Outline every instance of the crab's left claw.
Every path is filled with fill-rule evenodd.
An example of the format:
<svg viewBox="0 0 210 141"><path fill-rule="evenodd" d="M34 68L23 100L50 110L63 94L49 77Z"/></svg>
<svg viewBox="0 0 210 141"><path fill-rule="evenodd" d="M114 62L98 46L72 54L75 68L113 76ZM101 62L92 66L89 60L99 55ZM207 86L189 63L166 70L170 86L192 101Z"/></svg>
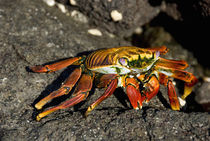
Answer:
<svg viewBox="0 0 210 141"><path fill-rule="evenodd" d="M73 95L73 98L70 99L64 102L57 106L47 110L37 115L36 120L37 118L37 122L38 121L42 120L40 119L46 116L51 113L60 109L65 109L69 107L71 107L86 99L87 95L88 96L90 89L91 91L92 85L93 77L91 77L91 76L87 74L83 74L80 79Z"/></svg>

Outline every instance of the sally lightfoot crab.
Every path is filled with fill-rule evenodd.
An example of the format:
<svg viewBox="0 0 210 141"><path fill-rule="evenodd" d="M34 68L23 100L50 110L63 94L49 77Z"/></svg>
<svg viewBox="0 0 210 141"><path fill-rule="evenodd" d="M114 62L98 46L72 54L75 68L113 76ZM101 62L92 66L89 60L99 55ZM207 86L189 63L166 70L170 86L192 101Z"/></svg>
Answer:
<svg viewBox="0 0 210 141"><path fill-rule="evenodd" d="M53 72L71 65L76 65L78 66L69 76L59 89L53 92L35 104L35 108L39 110L47 103L51 100L55 98L69 93L76 84L76 87L71 98L64 102L37 115L37 121L49 114L57 110L71 107L86 99L93 85L93 81L96 82L96 86L99 88L105 88L105 93L101 96L93 103L89 106L86 112L86 116L100 103L107 98L112 95L117 87L123 87L129 99L131 104L134 109L141 109L143 101L148 102L159 92L160 83L168 88L168 95L171 107L174 110L180 110L179 100L175 90L175 87L172 82L174 78L185 81L184 92L181 98L184 99L191 93L193 87L197 81L196 77L191 73L185 71L183 70L189 66L184 60L170 60L159 57L169 51L164 45L160 47L143 49L144 48L132 47L119 47L107 49L102 49L94 52L86 56L77 57L71 58L48 65L40 65L29 68L34 72L42 73L45 72Z"/></svg>

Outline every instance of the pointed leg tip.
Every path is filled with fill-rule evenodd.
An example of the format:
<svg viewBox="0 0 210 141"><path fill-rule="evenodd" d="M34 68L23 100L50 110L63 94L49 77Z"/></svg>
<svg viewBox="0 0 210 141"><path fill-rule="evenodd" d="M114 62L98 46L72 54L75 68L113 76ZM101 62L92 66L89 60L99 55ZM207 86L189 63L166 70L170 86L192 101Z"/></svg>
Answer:
<svg viewBox="0 0 210 141"><path fill-rule="evenodd" d="M37 105L36 103L35 108L38 110L42 109L42 106L38 104Z"/></svg>
<svg viewBox="0 0 210 141"><path fill-rule="evenodd" d="M39 121L43 118L39 116L41 115L37 115L36 117L36 121Z"/></svg>
<svg viewBox="0 0 210 141"><path fill-rule="evenodd" d="M87 110L84 115L86 118L88 117L89 113Z"/></svg>
<svg viewBox="0 0 210 141"><path fill-rule="evenodd" d="M180 107L178 106L171 106L172 110L176 111L180 111Z"/></svg>
<svg viewBox="0 0 210 141"><path fill-rule="evenodd" d="M44 72L48 72L47 68L41 65L35 65L37 66L33 66L29 68L32 72L36 72L39 73Z"/></svg>
<svg viewBox="0 0 210 141"><path fill-rule="evenodd" d="M32 72L36 72L40 70L42 68L40 67L42 66L39 65L30 67L29 68Z"/></svg>
<svg viewBox="0 0 210 141"><path fill-rule="evenodd" d="M94 108L95 107L89 106L85 113L85 117L87 117L89 114Z"/></svg>
<svg viewBox="0 0 210 141"><path fill-rule="evenodd" d="M179 97L178 96L179 102L182 107L186 105L186 100Z"/></svg>
<svg viewBox="0 0 210 141"><path fill-rule="evenodd" d="M138 106L138 107L133 108L136 110L141 110L142 108L142 106Z"/></svg>
<svg viewBox="0 0 210 141"><path fill-rule="evenodd" d="M191 87L185 86L184 91L184 93L181 97L183 100L187 98L186 97L192 93L193 87Z"/></svg>

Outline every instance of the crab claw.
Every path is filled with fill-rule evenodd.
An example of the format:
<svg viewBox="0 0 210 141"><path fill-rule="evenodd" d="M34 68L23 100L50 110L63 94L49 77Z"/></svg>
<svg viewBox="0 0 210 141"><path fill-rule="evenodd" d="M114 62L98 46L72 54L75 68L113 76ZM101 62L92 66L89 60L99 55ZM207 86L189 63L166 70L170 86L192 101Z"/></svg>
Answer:
<svg viewBox="0 0 210 141"><path fill-rule="evenodd" d="M146 89L143 90L145 97L146 95L146 102L148 102L155 96L156 96L159 91L160 86L159 82L156 77L157 76L153 75L150 77L149 78L148 82L144 84L144 88Z"/></svg>
<svg viewBox="0 0 210 141"><path fill-rule="evenodd" d="M142 108L142 104L143 100L141 96L141 94L139 90L139 85L137 81L133 78L127 78L126 81L126 92L129 99L133 108L137 110L137 109L141 109Z"/></svg>

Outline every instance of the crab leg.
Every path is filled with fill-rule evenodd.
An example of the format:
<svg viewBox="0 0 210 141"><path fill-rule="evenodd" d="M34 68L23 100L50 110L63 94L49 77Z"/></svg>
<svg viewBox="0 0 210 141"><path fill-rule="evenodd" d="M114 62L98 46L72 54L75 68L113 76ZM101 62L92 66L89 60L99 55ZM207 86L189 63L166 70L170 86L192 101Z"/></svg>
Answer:
<svg viewBox="0 0 210 141"><path fill-rule="evenodd" d="M145 86L142 86L146 89L143 90L143 92L146 97L146 102L148 102L155 96L156 96L159 91L160 85L159 86L159 81L157 79L155 75L151 75L153 76L150 76L148 82L143 85Z"/></svg>
<svg viewBox="0 0 210 141"><path fill-rule="evenodd" d="M182 60L176 61L178 60L172 60L161 58L160 57L155 65L157 66L171 68L180 69L184 69L188 67L188 65L186 61Z"/></svg>
<svg viewBox="0 0 210 141"><path fill-rule="evenodd" d="M173 84L171 80L168 80L168 86L167 84L168 90L168 94L171 107L173 110L180 110L180 106L178 98L175 90L175 86Z"/></svg>
<svg viewBox="0 0 210 141"><path fill-rule="evenodd" d="M156 69L158 69L158 71L162 73L171 77L185 81L186 83L185 82L184 92L183 96L180 98L185 99L192 91L193 86L197 83L198 80L197 79L192 73L177 69L169 68L160 66L156 66Z"/></svg>
<svg viewBox="0 0 210 141"><path fill-rule="evenodd" d="M175 89L175 87L172 82L168 77L168 76L162 73L159 73L159 80L160 84L164 84L162 85L167 86L168 91L168 95L171 107L173 110L180 110L179 100L178 99Z"/></svg>
<svg viewBox="0 0 210 141"><path fill-rule="evenodd" d="M183 99L185 99L192 91L193 87L198 81L198 79L193 75L190 77L192 78L190 82L186 82L184 88L184 94L180 97Z"/></svg>
<svg viewBox="0 0 210 141"><path fill-rule="evenodd" d="M87 95L88 96L90 89L91 91L92 85L93 77L87 74L83 74L80 79L76 88L75 87L75 91L72 98L64 102L57 106L47 110L37 115L36 119L38 120L36 121L40 121L40 119L46 116L51 113L60 109L65 109L69 107L71 107L86 99Z"/></svg>
<svg viewBox="0 0 210 141"><path fill-rule="evenodd" d="M35 105L36 109L40 109L48 102L54 98L61 96L65 94L68 94L71 90L72 88L76 83L80 77L81 75L82 69L80 68L76 68L67 79L61 87L62 88L60 88L57 90L53 92L41 100Z"/></svg>
<svg viewBox="0 0 210 141"><path fill-rule="evenodd" d="M170 50L165 46L161 46L159 47L147 48L147 50L149 50L153 52L158 51L161 53L159 54L165 54Z"/></svg>
<svg viewBox="0 0 210 141"><path fill-rule="evenodd" d="M171 68L160 66L156 66L155 68L160 72L171 77L182 80L186 82L191 83L192 80L196 79L194 75L192 73L177 69Z"/></svg>
<svg viewBox="0 0 210 141"><path fill-rule="evenodd" d="M106 75L102 75L99 79L99 83L98 81L97 86L99 88L103 88L107 87L110 83L110 82L116 78L117 74L104 74Z"/></svg>
<svg viewBox="0 0 210 141"><path fill-rule="evenodd" d="M51 72L59 70L73 64L74 63L76 63L81 64L78 62L84 58L82 57L73 57L75 58L71 58L57 62L49 65L46 65L42 66L44 65L39 65L31 67L29 68L34 72L42 73L47 72Z"/></svg>
<svg viewBox="0 0 210 141"><path fill-rule="evenodd" d="M104 100L113 94L113 93L117 87L117 84L118 82L116 78L112 80L111 81L109 85L102 96L100 97L93 103L89 106L85 114L85 116L89 116L87 115L99 104Z"/></svg>
<svg viewBox="0 0 210 141"><path fill-rule="evenodd" d="M126 78L126 92L129 99L133 108L136 109L140 109L142 108L142 104L143 100L141 96L140 90L139 89L139 85L137 80L133 78Z"/></svg>

